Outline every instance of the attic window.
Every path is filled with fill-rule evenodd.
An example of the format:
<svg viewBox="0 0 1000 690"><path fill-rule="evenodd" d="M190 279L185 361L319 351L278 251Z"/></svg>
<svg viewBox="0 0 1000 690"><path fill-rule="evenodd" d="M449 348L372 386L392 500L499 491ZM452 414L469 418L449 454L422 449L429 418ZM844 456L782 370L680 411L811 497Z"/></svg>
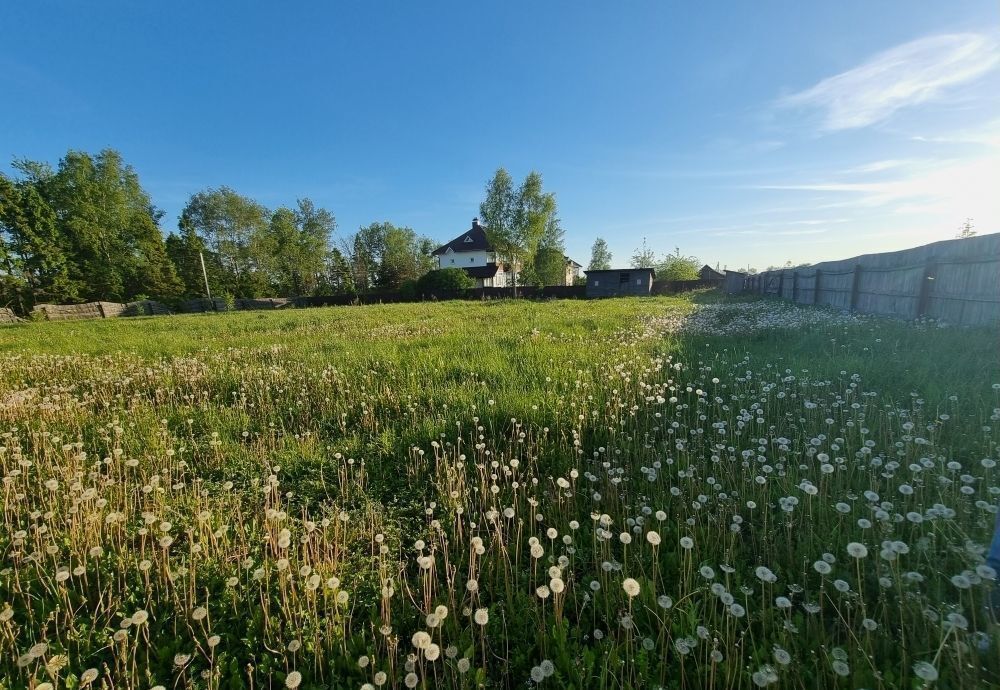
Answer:
<svg viewBox="0 0 1000 690"><path fill-rule="evenodd" d="M467 235L464 239L463 242L466 243L472 243L473 241L471 237Z"/></svg>

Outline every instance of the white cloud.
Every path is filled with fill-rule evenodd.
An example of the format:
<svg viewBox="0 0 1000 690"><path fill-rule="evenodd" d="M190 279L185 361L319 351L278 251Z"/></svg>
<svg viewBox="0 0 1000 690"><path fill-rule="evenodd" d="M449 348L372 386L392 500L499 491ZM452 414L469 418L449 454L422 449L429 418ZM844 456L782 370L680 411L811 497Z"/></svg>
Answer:
<svg viewBox="0 0 1000 690"><path fill-rule="evenodd" d="M928 136L921 135L912 137L914 141L933 143L960 144L977 144L991 147L1000 148L1000 117L982 125L953 132L942 135Z"/></svg>
<svg viewBox="0 0 1000 690"><path fill-rule="evenodd" d="M906 43L881 53L859 66L823 80L806 90L780 98L778 104L783 107L799 107L816 108L824 112L823 126L824 130L842 130L868 126L885 120L901 109L942 97L950 87L970 82L988 73L1000 65L1000 44L994 37L973 33L930 36Z"/></svg>
<svg viewBox="0 0 1000 690"><path fill-rule="evenodd" d="M873 162L855 167L845 171L847 173L858 173L862 174L871 173L877 173L902 167L913 162L911 159L887 159Z"/></svg>
<svg viewBox="0 0 1000 690"><path fill-rule="evenodd" d="M933 165L922 163L893 167L896 175L889 179L862 182L842 181L821 181L814 183L760 185L759 189L791 190L845 194L848 198L839 203L839 207L881 208L890 214L916 216L920 222L939 223L943 233L947 232L967 217L973 217L981 232L994 232L1000 229L1000 194L996 194L996 180L1000 178L1000 149L989 148L976 155L936 161Z"/></svg>

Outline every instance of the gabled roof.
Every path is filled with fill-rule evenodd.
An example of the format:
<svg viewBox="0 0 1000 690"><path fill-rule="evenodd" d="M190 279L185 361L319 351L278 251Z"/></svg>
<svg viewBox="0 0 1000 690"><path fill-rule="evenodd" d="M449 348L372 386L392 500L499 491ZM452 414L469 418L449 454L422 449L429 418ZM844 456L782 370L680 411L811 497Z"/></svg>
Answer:
<svg viewBox="0 0 1000 690"><path fill-rule="evenodd" d="M724 274L714 269L707 265L704 265L699 271L699 275L703 278L709 277L722 278L724 277Z"/></svg>
<svg viewBox="0 0 1000 690"><path fill-rule="evenodd" d="M485 229L479 222L478 218L472 220L472 225L469 230L436 249L432 254L434 256L445 254L449 249L453 252L493 251L493 248L486 236Z"/></svg>
<svg viewBox="0 0 1000 690"><path fill-rule="evenodd" d="M568 256L564 255L564 258L567 264L567 265L571 265L578 268L582 268L582 265L569 258Z"/></svg>
<svg viewBox="0 0 1000 690"><path fill-rule="evenodd" d="M498 271L498 265L495 263L490 263L484 266L468 267L461 268L472 278L482 279L494 277Z"/></svg>

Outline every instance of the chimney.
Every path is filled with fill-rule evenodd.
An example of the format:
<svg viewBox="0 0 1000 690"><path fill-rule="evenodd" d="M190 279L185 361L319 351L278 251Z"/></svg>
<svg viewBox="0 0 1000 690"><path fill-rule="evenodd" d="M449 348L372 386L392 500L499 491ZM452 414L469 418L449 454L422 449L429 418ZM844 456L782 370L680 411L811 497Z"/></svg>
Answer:
<svg viewBox="0 0 1000 690"><path fill-rule="evenodd" d="M476 229L476 228L480 227L480 225L478 217L474 217L472 221L472 229Z"/></svg>

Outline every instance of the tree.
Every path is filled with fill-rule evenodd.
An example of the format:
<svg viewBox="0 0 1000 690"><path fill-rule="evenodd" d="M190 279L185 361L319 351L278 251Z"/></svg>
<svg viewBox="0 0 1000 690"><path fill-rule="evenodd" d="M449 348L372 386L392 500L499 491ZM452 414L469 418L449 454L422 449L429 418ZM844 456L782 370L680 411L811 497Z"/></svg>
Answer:
<svg viewBox="0 0 1000 690"><path fill-rule="evenodd" d="M634 268L655 268L657 263L655 252L647 246L646 239L643 238L642 246L636 249L631 259L631 266Z"/></svg>
<svg viewBox="0 0 1000 690"><path fill-rule="evenodd" d="M521 252L516 224L517 200L513 180L507 171L501 167L495 173L493 177L486 185L486 196L480 207L480 214L488 240L501 260L513 263Z"/></svg>
<svg viewBox="0 0 1000 690"><path fill-rule="evenodd" d="M106 149L95 155L71 150L62 158L54 172L47 164L30 161L16 161L14 167L24 175L23 183L34 188L43 204L32 202L35 210L47 216L46 205L51 212L52 223L39 216L29 222L37 236L46 236L45 242L60 251L39 250L40 244L35 243L36 261L62 261L60 283L77 298L103 300L123 300L142 295L168 300L178 297L184 289L167 255L158 222L162 215L141 185L137 174L115 150Z"/></svg>
<svg viewBox="0 0 1000 690"><path fill-rule="evenodd" d="M959 231L955 238L962 239L966 239L974 237L978 234L974 229L972 218L967 218L963 224L959 227Z"/></svg>
<svg viewBox="0 0 1000 690"><path fill-rule="evenodd" d="M485 226L487 237L501 259L511 264L515 275L532 263L546 229L556 212L555 196L543 191L541 174L531 171L515 191L511 175L503 168L499 168L486 186L486 196L480 207L480 214Z"/></svg>
<svg viewBox="0 0 1000 690"><path fill-rule="evenodd" d="M31 180L15 181L0 173L0 262L4 275L3 301L8 304L13 303L21 314L27 313L38 302L70 302L78 299L84 286L69 277L65 243L59 233L55 213L43 198Z"/></svg>
<svg viewBox="0 0 1000 690"><path fill-rule="evenodd" d="M675 252L664 256L655 266L656 273L658 279L679 281L699 279L699 260L695 257L688 257L681 254L679 248L675 248Z"/></svg>
<svg viewBox="0 0 1000 690"><path fill-rule="evenodd" d="M224 186L219 188L210 188L192 195L181 214L181 226L192 228L211 251L212 258L217 266L222 289L238 297L256 296L265 281L255 274L263 263L268 263L269 259L266 255L268 243L261 240L270 226L271 215L264 206Z"/></svg>
<svg viewBox="0 0 1000 690"><path fill-rule="evenodd" d="M316 294L322 295L345 294L352 294L356 292L353 269L350 261L339 248L332 248L325 258L323 268L318 280Z"/></svg>
<svg viewBox="0 0 1000 690"><path fill-rule="evenodd" d="M385 223L384 250L379 268L378 287L390 289L399 288L405 281L415 281L433 268L431 254L434 245L429 239L420 237L410 228L401 228Z"/></svg>
<svg viewBox="0 0 1000 690"><path fill-rule="evenodd" d="M316 291L327 258L330 254L333 235L336 229L336 221L333 213L324 208L317 208L309 198L297 200L296 221L299 230L298 249L300 259L298 279L301 283L301 295Z"/></svg>
<svg viewBox="0 0 1000 690"><path fill-rule="evenodd" d="M210 288L218 293L222 283L219 277L220 263L207 247L204 241L195 231L193 227L182 220L180 224L179 233L170 233L165 240L167 254L176 268L178 275L184 286L184 294L185 298L206 297L205 275L207 274ZM205 272L201 269L204 256Z"/></svg>
<svg viewBox="0 0 1000 690"><path fill-rule="evenodd" d="M612 255L605 240L599 237L595 241L592 247L591 258L588 266L588 270L610 270L612 263Z"/></svg>
<svg viewBox="0 0 1000 690"><path fill-rule="evenodd" d="M539 243L533 262L534 272L540 285L564 285L566 280L566 261L564 239L564 232L557 216L553 213L549 218Z"/></svg>
<svg viewBox="0 0 1000 690"><path fill-rule="evenodd" d="M359 289L398 289L404 282L418 279L422 275L433 268L431 253L435 245L429 238L421 237L411 228L396 226L388 222L370 224L359 229L348 246L355 283Z"/></svg>

